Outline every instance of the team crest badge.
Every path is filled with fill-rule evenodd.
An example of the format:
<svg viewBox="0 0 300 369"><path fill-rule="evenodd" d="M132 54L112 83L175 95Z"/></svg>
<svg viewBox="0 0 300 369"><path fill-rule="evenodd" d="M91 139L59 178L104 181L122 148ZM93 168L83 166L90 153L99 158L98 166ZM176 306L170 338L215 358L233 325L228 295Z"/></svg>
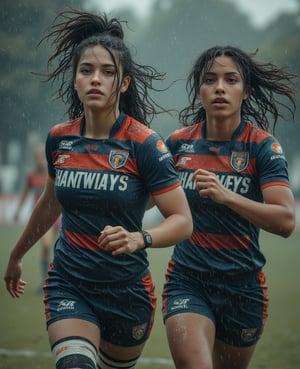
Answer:
<svg viewBox="0 0 300 369"><path fill-rule="evenodd" d="M241 335L241 339L245 342L249 342L253 340L257 332L257 328L244 328L246 329L242 329Z"/></svg>
<svg viewBox="0 0 300 369"><path fill-rule="evenodd" d="M247 167L249 163L249 153L247 152L241 152L235 151L231 153L231 165L236 171L240 172L247 168Z"/></svg>
<svg viewBox="0 0 300 369"><path fill-rule="evenodd" d="M109 156L109 164L110 164L112 168L117 169L122 167L126 164L129 154L127 151L117 150L111 150Z"/></svg>
<svg viewBox="0 0 300 369"><path fill-rule="evenodd" d="M144 336L146 329L147 323L145 323L140 325L139 325L132 328L132 335L134 339L139 340Z"/></svg>

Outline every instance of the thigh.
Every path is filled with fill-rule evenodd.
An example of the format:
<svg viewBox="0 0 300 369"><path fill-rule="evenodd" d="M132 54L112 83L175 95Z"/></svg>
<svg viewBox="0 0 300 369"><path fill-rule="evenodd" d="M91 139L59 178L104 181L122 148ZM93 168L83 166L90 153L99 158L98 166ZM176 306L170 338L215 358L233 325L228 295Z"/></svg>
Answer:
<svg viewBox="0 0 300 369"><path fill-rule="evenodd" d="M116 359L123 361L130 360L137 358L142 354L143 349L145 345L145 342L142 344L134 346L129 346L131 347L125 346L113 345L113 344L103 339L101 339L100 350L105 353L105 354L111 358Z"/></svg>
<svg viewBox="0 0 300 369"><path fill-rule="evenodd" d="M178 313L180 314L173 315L166 319L165 323L168 341L170 349L176 368L188 368L192 369L197 368L212 368L212 354L215 336L215 326L212 320L205 316L195 313Z"/></svg>
<svg viewBox="0 0 300 369"><path fill-rule="evenodd" d="M253 353L255 349L256 345L254 345L247 347L237 347L226 344L220 340L216 340L213 353L213 364L214 362L213 368L216 369L230 368L233 369L244 369L248 368L248 366L251 360Z"/></svg>
<svg viewBox="0 0 300 369"><path fill-rule="evenodd" d="M71 337L83 337L94 344L95 347L99 347L100 341L100 332L98 326L88 321L80 319L74 319L62 319L54 322L49 325L48 329L48 333L49 341L51 346L58 341L64 338Z"/></svg>

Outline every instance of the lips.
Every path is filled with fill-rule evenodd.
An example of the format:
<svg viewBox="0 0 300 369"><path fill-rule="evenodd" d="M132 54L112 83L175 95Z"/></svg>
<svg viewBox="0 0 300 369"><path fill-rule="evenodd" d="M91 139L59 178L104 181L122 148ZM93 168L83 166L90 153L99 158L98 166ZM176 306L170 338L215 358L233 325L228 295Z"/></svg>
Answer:
<svg viewBox="0 0 300 369"><path fill-rule="evenodd" d="M222 98L217 98L215 99L214 99L212 103L214 103L219 104L217 103L222 104L227 104L228 102L226 99Z"/></svg>
<svg viewBox="0 0 300 369"><path fill-rule="evenodd" d="M103 95L103 94L100 90L96 89L93 89L89 90L87 94L90 95Z"/></svg>

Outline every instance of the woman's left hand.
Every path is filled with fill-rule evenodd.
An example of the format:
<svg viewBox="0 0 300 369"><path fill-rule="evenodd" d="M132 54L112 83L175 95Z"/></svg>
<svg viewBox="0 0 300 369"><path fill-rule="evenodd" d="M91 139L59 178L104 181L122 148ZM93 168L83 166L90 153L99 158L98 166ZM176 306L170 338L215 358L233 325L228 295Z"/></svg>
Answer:
<svg viewBox="0 0 300 369"><path fill-rule="evenodd" d="M127 253L132 253L138 249L143 247L143 238L141 232L129 232L121 226L115 226L113 227L108 225L102 230L98 240L99 247L100 247L109 251L112 251L112 255L116 256L120 254Z"/></svg>
<svg viewBox="0 0 300 369"><path fill-rule="evenodd" d="M196 188L198 192L201 197L209 197L214 201L220 203L224 203L228 197L231 191L225 188L220 182L215 173L202 169L197 169L193 175L193 179L196 183Z"/></svg>

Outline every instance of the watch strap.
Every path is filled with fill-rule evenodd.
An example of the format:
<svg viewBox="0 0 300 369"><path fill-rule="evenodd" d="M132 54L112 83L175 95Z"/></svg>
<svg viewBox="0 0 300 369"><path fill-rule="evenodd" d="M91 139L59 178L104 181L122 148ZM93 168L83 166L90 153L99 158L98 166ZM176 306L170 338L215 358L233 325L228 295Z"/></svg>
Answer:
<svg viewBox="0 0 300 369"><path fill-rule="evenodd" d="M141 232L143 237L144 243L144 249L148 248L152 246L152 238L151 236L147 231L143 230Z"/></svg>

